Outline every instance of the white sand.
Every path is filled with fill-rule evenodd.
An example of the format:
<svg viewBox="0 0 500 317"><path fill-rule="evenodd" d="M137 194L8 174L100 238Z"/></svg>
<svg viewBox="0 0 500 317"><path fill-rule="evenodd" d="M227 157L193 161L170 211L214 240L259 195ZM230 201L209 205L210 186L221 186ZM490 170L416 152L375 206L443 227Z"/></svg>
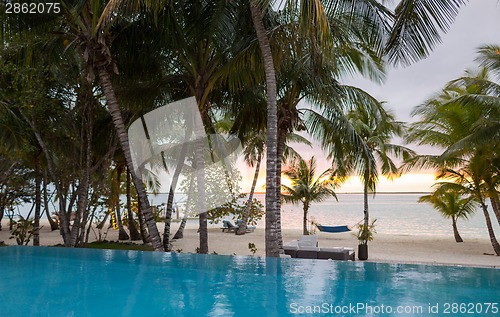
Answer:
<svg viewBox="0 0 500 317"><path fill-rule="evenodd" d="M440 237L412 236L376 234L374 241L369 243L369 261L380 262L415 263L425 263L493 267L500 267L500 257L491 254L495 254L488 239L465 239L465 243L456 243L452 236L444 238ZM258 229L254 232L239 237L232 233L222 233L218 226L209 227L209 250L218 254L230 255L234 254L241 255L252 255L248 247L248 243L254 243L257 249L256 256L263 256L265 252L264 229ZM317 232L320 247L348 247L353 248L357 251L357 238L351 233L343 233L331 234ZM186 228L183 239L173 242L174 250L180 250L184 253L194 252L199 243L197 232L196 223L190 222ZM50 232L48 223L43 223L40 239L42 245L53 245L63 243L59 231ZM9 239L8 222L4 220L1 225L3 229L0 233L0 240L9 245L16 245L15 239ZM289 241L298 239L301 234L301 230L284 229L283 238L285 244ZM109 230L106 239L117 241L118 230ZM172 227L173 234L177 230L178 224L174 223ZM163 233L163 224L158 224L159 231ZM95 240L95 236L91 233L91 240Z"/></svg>

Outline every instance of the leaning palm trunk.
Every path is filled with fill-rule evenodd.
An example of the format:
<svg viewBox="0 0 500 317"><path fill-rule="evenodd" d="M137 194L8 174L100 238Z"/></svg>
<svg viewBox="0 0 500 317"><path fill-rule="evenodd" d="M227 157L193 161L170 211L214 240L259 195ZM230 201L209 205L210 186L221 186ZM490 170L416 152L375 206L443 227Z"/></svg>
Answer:
<svg viewBox="0 0 500 317"><path fill-rule="evenodd" d="M77 245L80 234L80 230L84 230L86 224L88 201L90 179L91 161L91 152L93 128L92 97L92 87L85 85L84 97L88 103L88 108L84 107L84 118L87 114L86 126L85 129L86 133L85 166L80 184L78 188L78 198L77 209L73 226L71 229L71 246L73 247Z"/></svg>
<svg viewBox="0 0 500 317"><path fill-rule="evenodd" d="M454 233L455 241L458 243L462 243L463 241L463 240L460 235L458 229L457 224L457 220L455 216L452 216L452 224Z"/></svg>
<svg viewBox="0 0 500 317"><path fill-rule="evenodd" d="M264 61L266 77L267 93L267 127L266 146L267 150L266 167L266 226L265 230L266 250L266 256L271 257L279 257L278 230L276 220L276 215L279 209L280 202L277 193L280 175L277 174L277 165L278 161L277 152L277 129L278 125L277 118L277 105L276 78L273 58L262 17L262 12L254 2L254 0L250 0L250 7L253 22Z"/></svg>
<svg viewBox="0 0 500 317"><path fill-rule="evenodd" d="M115 214L119 232L118 237L119 240L129 240L130 238L128 234L126 232L123 226L123 225L120 207L120 197L119 199L120 193L121 175L123 171L123 168L120 164L116 169L117 177L115 187L116 185L115 198Z"/></svg>
<svg viewBox="0 0 500 317"><path fill-rule="evenodd" d="M129 240L130 238L124 228L121 213L119 200L116 204L116 209L115 211L117 223L119 231L118 238L120 240Z"/></svg>
<svg viewBox="0 0 500 317"><path fill-rule="evenodd" d="M166 252L171 251L170 238L171 217L172 217L174 198L175 191L177 184L184 162L186 156L187 148L187 141L182 147L178 162L172 180L169 192L167 203L165 221L165 225L163 237L163 245Z"/></svg>
<svg viewBox="0 0 500 317"><path fill-rule="evenodd" d="M259 152L256 164L255 172L253 180L252 185L244 212L243 213L242 220L240 225L236 232L236 235L242 235L246 233L248 220L252 206L253 198L260 170L260 166L262 158L262 156Z"/></svg>
<svg viewBox="0 0 500 317"><path fill-rule="evenodd" d="M144 244L147 244L151 242L151 239L149 234L146 228L146 224L144 218L141 207L140 199L139 198L138 211L139 229L141 234L142 240Z"/></svg>
<svg viewBox="0 0 500 317"><path fill-rule="evenodd" d="M51 231L53 231L59 229L59 225L53 219L49 210L49 200L47 186L47 174L45 170L44 169L43 178L43 193L44 207L47 219L50 225Z"/></svg>
<svg viewBox="0 0 500 317"><path fill-rule="evenodd" d="M176 239L182 239L183 237L183 232L185 228L188 218L188 214L187 209L184 214L183 218L177 231L173 237L174 241Z"/></svg>
<svg viewBox="0 0 500 317"><path fill-rule="evenodd" d="M35 158L35 212L33 228L33 246L40 246L40 238L39 233L40 229L41 195L41 186L42 180L39 154L37 154Z"/></svg>
<svg viewBox="0 0 500 317"><path fill-rule="evenodd" d="M59 201L60 232L63 238L64 244L67 247L71 246L70 241L69 219L66 214L66 198L64 194L63 186L61 184L57 179L54 168L52 159L49 151L46 145L37 129L36 129L34 121L27 118L21 110L21 115L25 121L29 124L34 134L37 141L45 156L47 162L47 166L50 177L53 179Z"/></svg>
<svg viewBox="0 0 500 317"><path fill-rule="evenodd" d="M97 68L99 76L100 84L106 97L108 109L109 109L125 158L127 166L131 172L133 181L139 197L139 201L141 205L141 210L144 214L145 222L147 225L152 244L155 251L163 251L163 247L158 229L155 222L153 212L148 200L146 191L142 180L136 175L132 161L129 145L129 141L127 133L116 96L112 84L109 72L104 64L100 64Z"/></svg>
<svg viewBox="0 0 500 317"><path fill-rule="evenodd" d="M496 238L492 225L489 213L487 209L487 206L481 198L481 206L485 217L487 228L492 246L497 256L500 256L500 246Z"/></svg>
<svg viewBox="0 0 500 317"><path fill-rule="evenodd" d="M490 194L490 201L494 212L497 219L499 226L500 224L500 213L499 198L497 193L492 191Z"/></svg>
<svg viewBox="0 0 500 317"><path fill-rule="evenodd" d="M176 168L172 177L167 204L165 219L165 226L163 236L163 242L164 250L167 252L171 251L170 235L171 219L173 208L175 190L177 186L178 180L184 164L186 158L188 146L188 141L189 137L192 133L192 129L189 124L185 131L184 141L178 159L177 163Z"/></svg>
<svg viewBox="0 0 500 317"><path fill-rule="evenodd" d="M136 227L131 205L131 183L130 172L128 168L126 170L126 196L128 224L128 226L130 234L130 238L132 241L136 241L141 239L140 233L139 232Z"/></svg>
<svg viewBox="0 0 500 317"><path fill-rule="evenodd" d="M184 215L180 225L178 229L173 238L174 239L182 239L183 237L183 232L187 222L188 216L188 206L190 206L192 198L193 199L195 199L191 196L188 196L188 200L186 204L186 207ZM192 193L194 188L194 177L191 177L189 185L189 192Z"/></svg>

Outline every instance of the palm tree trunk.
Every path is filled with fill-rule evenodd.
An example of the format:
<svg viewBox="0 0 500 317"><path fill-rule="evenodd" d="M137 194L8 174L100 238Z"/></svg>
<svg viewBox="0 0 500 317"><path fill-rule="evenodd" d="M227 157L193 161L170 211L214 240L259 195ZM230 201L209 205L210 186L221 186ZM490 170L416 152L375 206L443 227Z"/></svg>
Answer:
<svg viewBox="0 0 500 317"><path fill-rule="evenodd" d="M165 219L165 226L163 236L163 242L164 250L167 252L171 251L170 234L171 220L173 208L175 190L177 186L177 183L185 161L188 147L188 143L189 137L192 133L192 127L189 125L185 127L185 132L184 141L178 159L177 163L176 168L172 177L167 204Z"/></svg>
<svg viewBox="0 0 500 317"><path fill-rule="evenodd" d="M46 214L47 219L50 225L51 231L53 231L59 229L59 225L54 221L49 210L49 202L47 186L47 174L45 170L44 169L43 176L43 193L44 207Z"/></svg>
<svg viewBox="0 0 500 317"><path fill-rule="evenodd" d="M206 211L207 211L204 192L205 188L205 177L204 166L205 168L204 159L204 143L202 138L196 148L197 172L196 170L197 188L197 196L198 198L197 207L199 214L199 235L200 249L199 253L204 254L208 254L208 229L207 216Z"/></svg>
<svg viewBox="0 0 500 317"><path fill-rule="evenodd" d="M190 199L191 200L194 199L192 196L188 196L188 200L186 204L186 207L184 215L180 225L176 233L173 238L174 239L182 239L183 237L183 233L188 217L188 210L187 205L188 207L191 203ZM189 187L189 192L192 193L194 188L194 179L195 178L191 177Z"/></svg>
<svg viewBox="0 0 500 317"><path fill-rule="evenodd" d="M236 232L236 235L242 235L246 233L248 220L250 213L252 205L255 190L260 170L261 160L262 160L262 156L259 152L258 156L253 180L251 188L245 209L243 213L242 220L242 221L239 227Z"/></svg>
<svg viewBox="0 0 500 317"><path fill-rule="evenodd" d="M71 247L71 239L70 224L70 220L66 211L67 210L66 205L66 201L67 195L63 194L63 192L61 192L58 197L59 203L59 210L60 232L63 238L64 243L65 247ZM61 188L61 186L58 187Z"/></svg>
<svg viewBox="0 0 500 317"><path fill-rule="evenodd" d="M365 177L364 188L364 224L365 228L368 228L369 224L369 216L368 197L368 179L369 178Z"/></svg>
<svg viewBox="0 0 500 317"><path fill-rule="evenodd" d="M491 192L490 193L490 201L495 215L497 219L499 226L500 224L500 213L499 198L497 193L493 191Z"/></svg>
<svg viewBox="0 0 500 317"><path fill-rule="evenodd" d="M146 225L143 213L142 212L140 200L139 198L138 210L138 214L139 224L140 225L139 230L140 230L142 239L144 244L147 244L151 242L151 239L149 234L147 230L146 229Z"/></svg>
<svg viewBox="0 0 500 317"><path fill-rule="evenodd" d="M488 232L489 234L491 243L494 250L497 256L500 256L500 246L496 238L492 225L488 210L486 205L482 199L481 200L481 204L485 218Z"/></svg>
<svg viewBox="0 0 500 317"><path fill-rule="evenodd" d="M65 191L63 189L60 182L58 182L53 164L52 158L48 149L40 134L36 128L34 121L28 119L22 111L20 111L21 115L26 122L30 125L37 141L45 156L49 173L51 178L53 179L59 201L60 232L63 238L64 244L66 247L70 247L70 242L69 220L66 214L66 198L64 194Z"/></svg>
<svg viewBox="0 0 500 317"><path fill-rule="evenodd" d="M309 233L307 227L308 214L309 204L306 202L304 202L303 211L303 235L309 235Z"/></svg>
<svg viewBox="0 0 500 317"><path fill-rule="evenodd" d="M41 196L41 191L42 181L40 161L40 152L35 157L35 167L34 171L35 175L35 211L33 229L33 246L40 246L40 233L39 235L40 230Z"/></svg>
<svg viewBox="0 0 500 317"><path fill-rule="evenodd" d="M71 246L76 246L78 242L78 238L80 235L80 230L84 230L86 223L85 214L87 211L90 179L91 161L92 132L93 124L92 101L93 97L92 87L84 84L87 89L83 92L83 96L81 96L87 100L87 107L84 107L84 113L82 117L87 119L85 124L86 128L84 130L86 131L85 140L86 147L85 148L85 166L77 192L78 194L78 198L77 209L73 226L71 229ZM81 222L84 224L82 229ZM82 139L84 134L82 131Z"/></svg>
<svg viewBox="0 0 500 317"><path fill-rule="evenodd" d="M99 229L102 229L104 226L107 220L107 218L111 215L109 214L111 213L107 212L102 220L96 227Z"/></svg>
<svg viewBox="0 0 500 317"><path fill-rule="evenodd" d="M188 216L188 214L187 209L184 214L183 218L177 231L173 237L173 240L180 239L184 238L183 237L183 232L185 228L187 222Z"/></svg>
<svg viewBox="0 0 500 317"><path fill-rule="evenodd" d="M171 251L170 238L170 231L173 208L174 199L175 191L180 173L184 164L184 160L186 156L187 147L187 143L185 143L182 148L181 152L176 169L173 175L168 197L166 211L165 221L165 225L163 237L163 243L165 251L167 252Z"/></svg>
<svg viewBox="0 0 500 317"><path fill-rule="evenodd" d="M276 170L277 176L277 184L276 189L277 191L276 196L278 199L278 206L276 215L276 219L277 235L279 251L280 253L284 253L283 246L282 232L281 217L281 181L282 169L283 157L284 149L286 141L287 131L283 129L278 126L277 151L277 166Z"/></svg>
<svg viewBox="0 0 500 317"><path fill-rule="evenodd" d="M118 239L122 241L125 240L129 240L130 238L124 228L121 214L120 205L119 201L117 201L115 211L118 228L119 230Z"/></svg>
<svg viewBox="0 0 500 317"><path fill-rule="evenodd" d="M279 198L277 195L277 188L279 183L277 171L278 158L277 155L277 129L278 125L277 116L277 105L276 78L273 58L262 16L263 13L253 0L250 0L250 7L253 22L264 61L266 77L267 95L267 125L266 152L267 156L266 161L266 226L265 230L266 250L266 256L271 257L279 257L278 230L276 220L276 216L279 210Z"/></svg>
<svg viewBox="0 0 500 317"><path fill-rule="evenodd" d="M114 91L109 73L105 65L99 65L97 70L99 75L100 84L106 97L107 105L113 120L125 158L127 166L132 174L132 179L138 194L141 207L146 222L153 247L155 251L163 251L163 246L161 242L161 239L147 195L143 182L135 172L131 156L129 145L129 141L127 133L116 96Z"/></svg>
<svg viewBox="0 0 500 317"><path fill-rule="evenodd" d="M455 240L458 244L459 243L463 242L463 240L460 235L458 229L457 224L457 220L454 215L453 217L452 215L452 223L454 234Z"/></svg>
<svg viewBox="0 0 500 317"><path fill-rule="evenodd" d="M132 241L136 241L141 239L140 233L139 232L136 227L134 218L131 205L131 181L130 172L128 168L126 170L126 200L127 206L128 226L130 234L130 238Z"/></svg>
<svg viewBox="0 0 500 317"><path fill-rule="evenodd" d="M115 187L116 185L115 200L115 211L116 219L119 231L118 239L121 240L129 240L130 238L129 236L124 229L122 220L120 204L120 195L121 179L121 175L123 171L122 165L118 165L116 169L117 177Z"/></svg>

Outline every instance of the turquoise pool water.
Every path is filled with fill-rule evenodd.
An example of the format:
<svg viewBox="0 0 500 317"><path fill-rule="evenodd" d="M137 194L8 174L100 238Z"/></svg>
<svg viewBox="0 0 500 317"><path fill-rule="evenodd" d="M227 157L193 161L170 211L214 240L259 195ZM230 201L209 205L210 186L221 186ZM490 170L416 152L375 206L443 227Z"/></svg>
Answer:
<svg viewBox="0 0 500 317"><path fill-rule="evenodd" d="M0 252L0 315L5 316L259 316L435 316L500 316L500 270L475 268L329 261L292 259L272 259L246 257L80 249L17 247L1 247Z"/></svg>

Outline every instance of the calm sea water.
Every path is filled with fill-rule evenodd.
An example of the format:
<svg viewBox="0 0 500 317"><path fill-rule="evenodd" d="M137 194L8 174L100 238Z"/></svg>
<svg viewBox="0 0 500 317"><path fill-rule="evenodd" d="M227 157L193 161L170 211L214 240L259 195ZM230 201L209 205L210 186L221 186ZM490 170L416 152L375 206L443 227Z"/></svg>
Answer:
<svg viewBox="0 0 500 317"><path fill-rule="evenodd" d="M369 197L370 219L377 219L376 226L377 233L400 235L445 236L453 236L451 220L443 218L430 204L417 202L419 197L424 194L379 194ZM325 225L343 225L354 226L363 219L363 194L338 194L338 201L331 199L318 203L313 203L310 208L309 216L318 223ZM485 220L482 210L478 209L468 220L459 219L458 224L459 231L463 238L489 238L486 228ZM286 204L282 206L282 226L286 229L302 229L302 206ZM159 205L167 201L167 194L150 195L150 204ZM490 215L496 232L500 235L500 228L490 205L489 207ZM20 210L23 215L27 215L30 206L23 206ZM265 198L263 194L259 194L255 197L264 203ZM264 221L260 220L256 227L264 228ZM182 198L178 203L182 213Z"/></svg>
<svg viewBox="0 0 500 317"><path fill-rule="evenodd" d="M451 219L445 219L428 203L418 203L418 199L424 194L378 194L374 197L370 195L369 202L370 219L376 219L376 232L387 234L408 235L443 236L449 236L453 235ZM363 219L363 194L338 194L338 203L335 199L312 204L310 214L318 223L326 225L355 225ZM459 219L458 224L459 231L463 238L488 238L485 220L482 210L478 209L468 220ZM292 228L302 228L302 206L284 205L282 215L284 226ZM490 205L489 207L490 215L496 230L500 235L500 228Z"/></svg>
<svg viewBox="0 0 500 317"><path fill-rule="evenodd" d="M103 316L324 316L466 316L499 316L500 270L474 268L314 260L188 254L39 247L2 247L0 251L0 271L8 273L0 285L2 316L52 316L56 317Z"/></svg>
<svg viewBox="0 0 500 317"><path fill-rule="evenodd" d="M451 219L445 219L429 203L418 203L418 198L425 194L384 194L369 195L369 210L371 219L376 219L376 229L378 233L400 235L445 236L453 236ZM363 194L338 194L338 202L334 199L329 199L323 202L313 203L310 208L309 216L318 223L325 225L343 225L354 226L363 219ZM486 227L485 219L482 210L478 208L475 213L467 220L459 219L458 224L459 231L463 238L489 238ZM284 204L282 208L282 227L289 229L302 229L303 210L301 205ZM491 207L488 206L492 223L496 232L500 235L500 228ZM160 204L166 200L166 195L161 194L156 196L151 196L151 203ZM264 194L259 194L255 197L264 203L265 198ZM256 226L263 228L265 221L261 220Z"/></svg>

